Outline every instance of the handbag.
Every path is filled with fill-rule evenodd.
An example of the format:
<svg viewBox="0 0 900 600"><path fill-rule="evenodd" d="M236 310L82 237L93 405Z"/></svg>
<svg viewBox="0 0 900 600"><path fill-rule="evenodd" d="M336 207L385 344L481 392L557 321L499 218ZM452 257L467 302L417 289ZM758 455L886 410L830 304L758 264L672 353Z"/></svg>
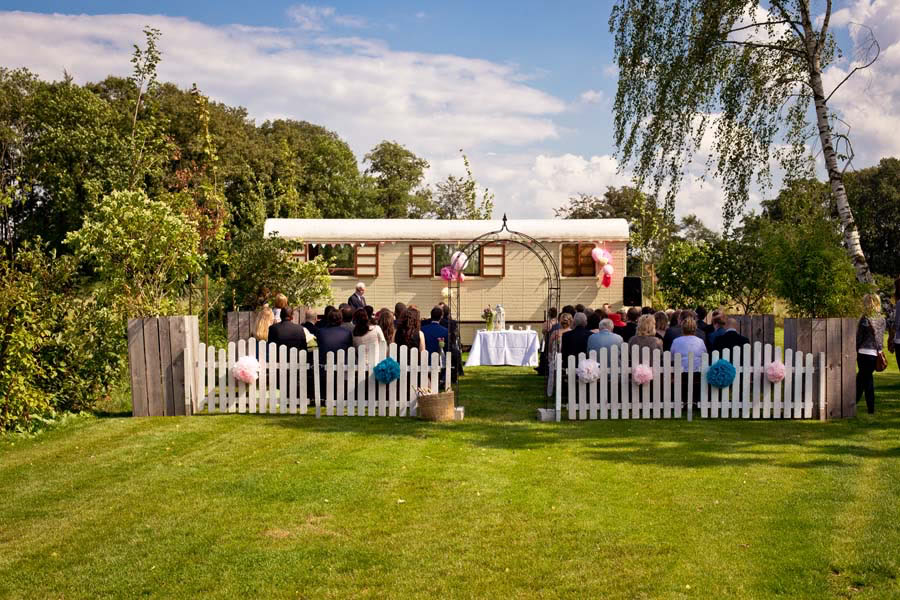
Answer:
<svg viewBox="0 0 900 600"><path fill-rule="evenodd" d="M887 366L887 360L885 355L883 351L879 351L876 357L875 372L882 372L886 370Z"/></svg>

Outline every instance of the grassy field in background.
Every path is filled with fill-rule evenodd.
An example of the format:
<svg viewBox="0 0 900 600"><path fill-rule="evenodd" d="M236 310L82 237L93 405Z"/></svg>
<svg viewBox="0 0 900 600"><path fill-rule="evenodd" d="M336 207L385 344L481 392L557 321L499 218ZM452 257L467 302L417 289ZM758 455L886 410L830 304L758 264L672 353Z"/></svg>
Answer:
<svg viewBox="0 0 900 600"><path fill-rule="evenodd" d="M80 419L32 438L0 437L0 598L158 597L399 598L769 598L900 598L900 378L892 355L891 371L878 376L878 413L840 422L728 421L617 421L536 423L533 412L541 403L541 378L514 367L469 369L459 392L467 413L464 422L433 424L411 420L265 415L233 415L135 419L117 415Z"/></svg>

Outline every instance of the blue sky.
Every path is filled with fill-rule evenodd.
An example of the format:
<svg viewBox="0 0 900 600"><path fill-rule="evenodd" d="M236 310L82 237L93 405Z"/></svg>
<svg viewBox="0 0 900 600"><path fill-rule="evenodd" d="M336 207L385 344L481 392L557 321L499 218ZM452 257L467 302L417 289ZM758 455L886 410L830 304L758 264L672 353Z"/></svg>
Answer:
<svg viewBox="0 0 900 600"><path fill-rule="evenodd" d="M127 74L130 44L141 40L140 28L147 22L163 30L161 77L186 87L195 82L216 100L245 106L256 120L281 117L304 119L323 124L346 139L360 159L380 139L395 139L431 161L430 182L461 171L460 147L469 155L477 178L495 192L497 209L522 217L547 217L576 192L602 193L606 186L629 183L628 173L620 173L613 155L611 101L616 83L608 21L610 2L407 2L204 2L0 1L0 15L8 35L0 37L0 62L7 67L27 66L47 78L59 78L64 68L80 81L100 79L108 73ZM874 23L886 57L880 71L847 91L843 112L853 118L861 155L857 166L866 166L884 155L900 154L897 140L887 133L900 127L892 118L900 92L900 3L895 0L849 0L836 3L838 34L846 41L850 21ZM719 217L720 193L715 183L702 184L689 175L680 195L678 213L694 212L714 227ZM841 77L840 64L828 77Z"/></svg>

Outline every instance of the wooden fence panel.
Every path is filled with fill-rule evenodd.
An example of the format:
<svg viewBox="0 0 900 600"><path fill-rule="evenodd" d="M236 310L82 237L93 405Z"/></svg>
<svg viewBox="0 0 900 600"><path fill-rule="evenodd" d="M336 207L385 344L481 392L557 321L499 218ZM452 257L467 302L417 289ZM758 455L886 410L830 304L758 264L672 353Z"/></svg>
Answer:
<svg viewBox="0 0 900 600"><path fill-rule="evenodd" d="M129 319L127 326L127 341L129 360L129 367L132 397L133 415L137 417L148 416L149 412L146 377L146 362L143 337L143 319Z"/></svg>
<svg viewBox="0 0 900 600"><path fill-rule="evenodd" d="M841 400L842 410L841 418L856 417L856 412L856 338L857 320L850 318L842 320L842 396Z"/></svg>
<svg viewBox="0 0 900 600"><path fill-rule="evenodd" d="M173 376L171 344L168 318L162 317L157 319L157 323L159 339L159 351L158 358L160 366L160 371L162 379L161 387L162 393L162 407L164 416L174 416L175 412L174 401Z"/></svg>
<svg viewBox="0 0 900 600"><path fill-rule="evenodd" d="M143 337L146 366L146 385L148 400L148 415L153 416L164 416L164 399L162 389L159 340L159 323L157 318L143 318Z"/></svg>
<svg viewBox="0 0 900 600"><path fill-rule="evenodd" d="M839 419L842 415L842 409L841 402L828 401L835 398L840 399L843 393L842 380L842 318L828 318L826 322L826 386L827 394L826 403L827 419Z"/></svg>

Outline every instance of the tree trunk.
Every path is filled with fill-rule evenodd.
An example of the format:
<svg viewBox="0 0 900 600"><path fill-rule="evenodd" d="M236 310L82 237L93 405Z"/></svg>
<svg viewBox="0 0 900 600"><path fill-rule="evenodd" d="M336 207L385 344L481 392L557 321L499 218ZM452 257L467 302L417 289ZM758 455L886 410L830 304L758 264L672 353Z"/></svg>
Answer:
<svg viewBox="0 0 900 600"><path fill-rule="evenodd" d="M874 280L862 250L858 231L847 196L843 181L843 175L838 166L837 158L832 139L832 134L825 97L817 45L817 34L808 23L808 17L804 14L804 29L810 68L810 83L813 93L819 136L833 197L835 201L843 231L844 244L855 269L857 280L863 283L873 283Z"/></svg>

